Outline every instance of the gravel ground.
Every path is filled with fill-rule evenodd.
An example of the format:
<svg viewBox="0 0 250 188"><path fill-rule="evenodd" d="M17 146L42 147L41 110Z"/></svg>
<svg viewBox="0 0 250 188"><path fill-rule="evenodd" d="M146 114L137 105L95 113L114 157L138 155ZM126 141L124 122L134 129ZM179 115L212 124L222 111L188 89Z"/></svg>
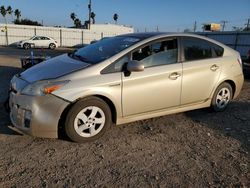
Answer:
<svg viewBox="0 0 250 188"><path fill-rule="evenodd" d="M7 96L8 84L11 78L15 73L20 72L20 64L18 58L23 55L26 51L0 47L0 131L0 187L119 187L250 187L250 154L250 80L246 79L240 96L234 100L225 112L214 113L205 109L161 117L114 127L102 138L92 143L78 144L61 139L42 139L20 134L11 128L9 119L2 106L4 100ZM45 51L53 56L70 50L65 50Z"/></svg>

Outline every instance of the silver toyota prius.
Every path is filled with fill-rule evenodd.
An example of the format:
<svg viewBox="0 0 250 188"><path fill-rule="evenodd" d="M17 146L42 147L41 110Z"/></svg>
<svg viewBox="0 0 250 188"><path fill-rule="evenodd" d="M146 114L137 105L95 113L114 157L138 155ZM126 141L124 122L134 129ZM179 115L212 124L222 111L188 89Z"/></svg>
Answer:
<svg viewBox="0 0 250 188"><path fill-rule="evenodd" d="M39 137L58 138L58 131L62 129L70 139L76 142L85 142L94 140L103 135L111 126L164 115L202 108L209 107L215 111L223 111L228 105L231 100L238 96L243 84L242 62L239 53L228 47L216 41L196 35L180 33L138 33L122 35L102 40L71 53L62 55L46 61L31 68L13 77L11 81L9 101L11 121L15 127L28 134Z"/></svg>

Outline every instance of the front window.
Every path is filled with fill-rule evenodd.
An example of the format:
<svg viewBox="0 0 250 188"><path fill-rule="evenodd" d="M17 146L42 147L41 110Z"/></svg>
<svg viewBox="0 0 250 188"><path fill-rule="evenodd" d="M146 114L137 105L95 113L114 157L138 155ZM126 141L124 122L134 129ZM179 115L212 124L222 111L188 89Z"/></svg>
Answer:
<svg viewBox="0 0 250 188"><path fill-rule="evenodd" d="M33 40L41 40L41 37L34 37Z"/></svg>
<svg viewBox="0 0 250 188"><path fill-rule="evenodd" d="M132 55L132 59L134 60L141 61L144 65L145 68L150 67L164 65L176 63L177 61L178 54L177 53L177 39L170 39L162 41L153 43L142 48L141 48L133 53Z"/></svg>
<svg viewBox="0 0 250 188"><path fill-rule="evenodd" d="M119 37L114 37L99 41L99 42L90 45L86 47L82 48L78 50L70 56L70 57L79 59L90 64L96 64L109 58L140 41L141 39L135 37L117 36Z"/></svg>

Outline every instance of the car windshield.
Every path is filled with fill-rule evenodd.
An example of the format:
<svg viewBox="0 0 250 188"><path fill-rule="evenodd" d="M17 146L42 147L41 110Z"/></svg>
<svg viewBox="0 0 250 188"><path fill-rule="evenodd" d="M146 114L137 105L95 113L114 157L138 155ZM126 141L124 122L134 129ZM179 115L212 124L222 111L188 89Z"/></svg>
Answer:
<svg viewBox="0 0 250 188"><path fill-rule="evenodd" d="M71 53L70 57L75 58L90 64L96 64L109 58L127 48L140 41L141 39L134 37L117 36L117 37L108 38L104 40L101 40L96 43L89 45L78 50L72 54Z"/></svg>

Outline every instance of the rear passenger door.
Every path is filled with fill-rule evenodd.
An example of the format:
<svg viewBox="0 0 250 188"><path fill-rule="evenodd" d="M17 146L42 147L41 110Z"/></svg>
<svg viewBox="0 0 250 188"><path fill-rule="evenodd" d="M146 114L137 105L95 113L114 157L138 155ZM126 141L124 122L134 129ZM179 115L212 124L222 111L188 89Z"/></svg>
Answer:
<svg viewBox="0 0 250 188"><path fill-rule="evenodd" d="M47 37L41 37L41 47L46 48L48 48L49 47L50 39Z"/></svg>
<svg viewBox="0 0 250 188"><path fill-rule="evenodd" d="M182 45L182 53L183 71L181 101L181 105L186 105L188 104L202 102L209 98L215 86L218 81L221 71L221 58L223 54L223 48L215 44L205 40L199 38L191 37L182 37L181 43Z"/></svg>
<svg viewBox="0 0 250 188"><path fill-rule="evenodd" d="M32 43L33 41L33 45L37 48L42 47L42 41L40 36L35 36L37 37L33 38Z"/></svg>

